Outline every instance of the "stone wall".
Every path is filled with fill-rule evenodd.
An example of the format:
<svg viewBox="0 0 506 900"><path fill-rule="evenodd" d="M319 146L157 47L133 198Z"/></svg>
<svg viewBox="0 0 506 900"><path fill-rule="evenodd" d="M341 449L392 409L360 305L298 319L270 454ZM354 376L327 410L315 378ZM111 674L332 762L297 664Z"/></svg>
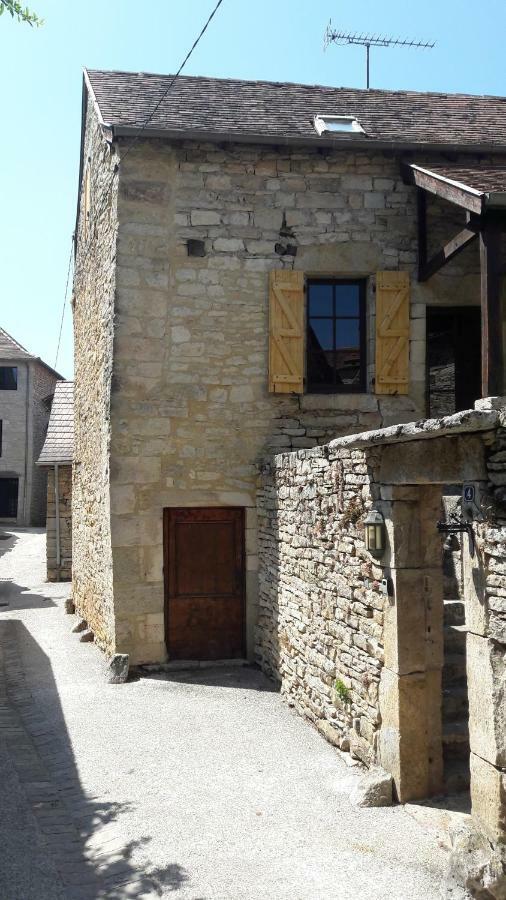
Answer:
<svg viewBox="0 0 506 900"><path fill-rule="evenodd" d="M88 111L84 148L84 167L89 167L91 204L89 219L85 229L83 219L85 206L81 203L77 239L73 302L75 363L75 453L74 457L72 541L73 545L73 595L77 610L94 631L97 642L108 651L114 652L115 642L110 531L109 465L110 417L110 389L112 370L112 355L116 240L117 228L115 158L104 141L90 103Z"/></svg>
<svg viewBox="0 0 506 900"><path fill-rule="evenodd" d="M379 497L378 468L380 450L337 450L326 447L278 456L264 468L258 495L260 579L256 658L263 670L279 682L286 699L317 726L328 739L347 749L352 726L366 759L372 759L377 750L377 733L380 721L378 696L381 668L384 660L383 625L386 596L379 591L382 571L365 549L362 521L366 512Z"/></svg>
<svg viewBox="0 0 506 900"><path fill-rule="evenodd" d="M60 465L58 469L59 520L60 565L58 565L56 539L56 506L55 483L55 466L47 467L47 508L46 541L47 575L47 581L70 581L72 577L72 467L68 465Z"/></svg>
<svg viewBox="0 0 506 900"><path fill-rule="evenodd" d="M379 397L374 394L374 273L380 269L406 269L414 273L416 258L415 191L401 182L398 159L393 154L170 142L138 141L120 165L113 377L111 399L111 518L118 647L140 663L165 658L162 513L167 506L237 505L247 508L247 591L249 655L252 651L257 584L255 485L257 463L266 453L323 444L333 437L421 417L425 400L425 308L428 303L478 303L480 294L475 257L464 257L423 286L412 279L410 368L410 394L406 397ZM293 267L313 276L367 277L368 313L368 393L359 394L276 396L267 393L268 325L268 272L277 267ZM189 255L189 241L201 242L198 255ZM120 160L125 145L119 141Z"/></svg>

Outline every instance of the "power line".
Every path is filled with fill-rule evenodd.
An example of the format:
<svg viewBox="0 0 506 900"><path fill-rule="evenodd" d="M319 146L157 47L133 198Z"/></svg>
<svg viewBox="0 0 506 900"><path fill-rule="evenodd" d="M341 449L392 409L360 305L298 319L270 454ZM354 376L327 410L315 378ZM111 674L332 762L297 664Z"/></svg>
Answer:
<svg viewBox="0 0 506 900"><path fill-rule="evenodd" d="M163 102L166 98L209 26L219 8L222 4L223 0L219 0L216 4L178 69L161 96L144 122L122 155L118 163L114 166L111 178L103 196L102 202L99 208L94 214L97 218L101 215L105 208L109 199L109 195L120 164L128 155L139 140ZM85 260L92 245L90 244L84 255ZM77 223L76 225L76 239L77 237Z"/></svg>
<svg viewBox="0 0 506 900"><path fill-rule="evenodd" d="M138 141L163 102L202 38L221 5L223 0L218 1L208 18L206 22L180 66L167 87L150 114L140 128L139 131L123 155L121 159L124 160L133 147Z"/></svg>
<svg viewBox="0 0 506 900"><path fill-rule="evenodd" d="M59 333L54 368L55 370L58 360L60 346L67 299L71 268L72 264L73 246L73 235L72 237L69 258L65 290L64 298L61 316Z"/></svg>

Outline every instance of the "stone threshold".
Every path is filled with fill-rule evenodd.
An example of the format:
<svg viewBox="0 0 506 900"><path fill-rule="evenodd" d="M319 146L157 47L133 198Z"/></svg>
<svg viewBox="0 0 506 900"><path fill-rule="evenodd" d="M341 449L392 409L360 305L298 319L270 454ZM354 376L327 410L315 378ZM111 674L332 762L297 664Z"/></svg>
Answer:
<svg viewBox="0 0 506 900"><path fill-rule="evenodd" d="M245 667L251 665L247 659L239 658L232 659L210 660L174 660L162 663L145 664L131 667L130 671L140 674L150 674L160 672L189 671L203 669L234 667Z"/></svg>

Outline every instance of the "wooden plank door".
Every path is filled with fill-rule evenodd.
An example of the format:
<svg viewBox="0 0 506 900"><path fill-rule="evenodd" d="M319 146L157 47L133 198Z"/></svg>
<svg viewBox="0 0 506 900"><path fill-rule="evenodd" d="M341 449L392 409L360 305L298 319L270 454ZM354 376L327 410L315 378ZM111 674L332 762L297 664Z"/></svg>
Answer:
<svg viewBox="0 0 506 900"><path fill-rule="evenodd" d="M244 512L242 508L229 507L225 508L173 508L164 510L164 542L166 599L165 622L167 647L170 659L206 660L239 658L244 656L244 604L245 582L244 549Z"/></svg>

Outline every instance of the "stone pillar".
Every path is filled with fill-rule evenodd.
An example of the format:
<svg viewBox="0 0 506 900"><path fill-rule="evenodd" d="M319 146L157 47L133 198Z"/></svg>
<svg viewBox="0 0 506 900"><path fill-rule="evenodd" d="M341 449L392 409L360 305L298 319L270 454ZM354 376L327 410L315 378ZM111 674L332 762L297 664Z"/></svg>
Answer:
<svg viewBox="0 0 506 900"><path fill-rule="evenodd" d="M463 553L465 599L468 612L467 659L467 675L468 683L471 787L472 813L473 817L492 843L506 843L506 645L501 641L495 639L497 629L491 627L488 595L486 588L486 577L481 553L477 547L472 554L468 544Z"/></svg>
<svg viewBox="0 0 506 900"><path fill-rule="evenodd" d="M390 574L393 590L385 616L384 632L385 660L380 686L380 708L382 720L379 751L381 764L392 774L398 799L402 802L425 797L441 791L443 774L441 720L443 648L443 592L440 539L435 525L440 515L441 488L433 485L403 485L382 487L382 510L387 524L388 548L384 561Z"/></svg>

